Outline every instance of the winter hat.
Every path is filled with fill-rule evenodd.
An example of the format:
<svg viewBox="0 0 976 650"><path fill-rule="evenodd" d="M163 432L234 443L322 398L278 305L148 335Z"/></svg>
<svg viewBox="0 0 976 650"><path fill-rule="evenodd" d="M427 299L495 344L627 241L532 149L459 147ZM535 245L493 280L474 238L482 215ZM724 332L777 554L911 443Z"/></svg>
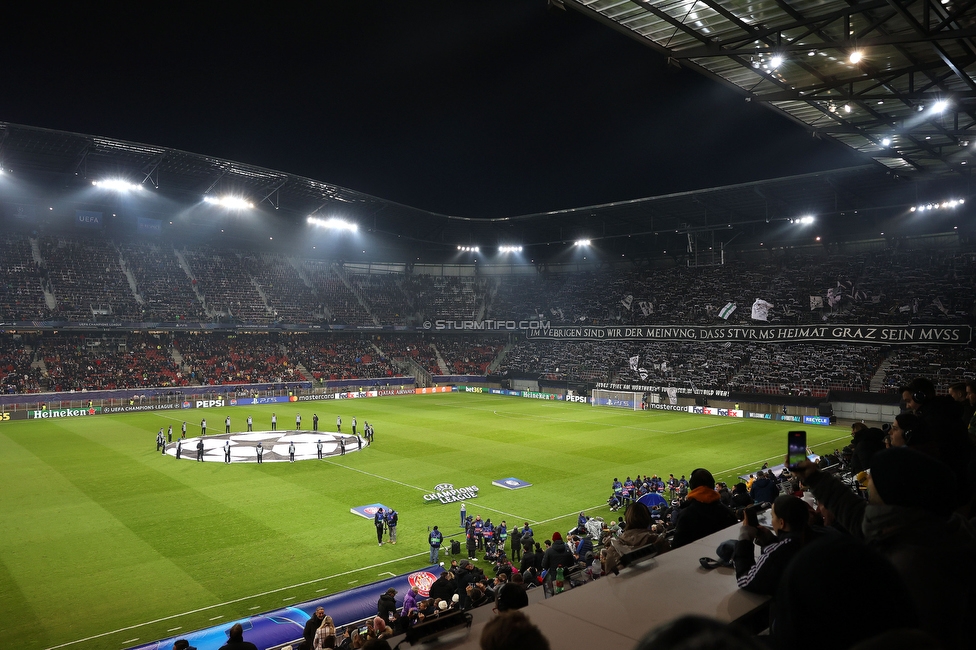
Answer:
<svg viewBox="0 0 976 650"><path fill-rule="evenodd" d="M438 608L443 611L447 609L448 608L448 604L446 601L442 600L438 602Z"/></svg>
<svg viewBox="0 0 976 650"><path fill-rule="evenodd" d="M558 531L553 533L552 537L552 541L562 541L562 537L560 533Z"/></svg>
<svg viewBox="0 0 976 650"><path fill-rule="evenodd" d="M454 603L458 603L460 598L459 599L459 594L455 593L452 597L452 602ZM446 600L445 603L446 605Z"/></svg>
<svg viewBox="0 0 976 650"><path fill-rule="evenodd" d="M951 511L951 499L933 498L919 488L919 481L924 477L938 477L946 480L944 492L951 493L955 482L951 469L939 460L924 453L906 448L892 448L878 453L872 458L871 477L876 493L885 504L910 508L917 508L944 515Z"/></svg>

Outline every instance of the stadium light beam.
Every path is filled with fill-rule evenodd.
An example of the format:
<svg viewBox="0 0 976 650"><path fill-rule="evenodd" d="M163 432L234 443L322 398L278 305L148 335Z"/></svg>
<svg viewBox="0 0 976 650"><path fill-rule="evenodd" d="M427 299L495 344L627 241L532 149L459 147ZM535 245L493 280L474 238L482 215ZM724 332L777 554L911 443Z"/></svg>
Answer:
<svg viewBox="0 0 976 650"><path fill-rule="evenodd" d="M354 223L335 218L321 219L311 216L307 218L307 222L312 225L334 230L345 230L351 232L358 232L358 225Z"/></svg>
<svg viewBox="0 0 976 650"><path fill-rule="evenodd" d="M458 251L467 252L480 252L480 246L466 246L458 245L457 248Z"/></svg>
<svg viewBox="0 0 976 650"><path fill-rule="evenodd" d="M141 191L144 189L143 185L131 183L123 179L106 179L108 180L92 181L93 186L108 190L122 193L126 193L130 191Z"/></svg>
<svg viewBox="0 0 976 650"><path fill-rule="evenodd" d="M519 253L523 250L522 246L512 246L506 245L504 246L500 246L498 250L500 254L501 253Z"/></svg>
<svg viewBox="0 0 976 650"><path fill-rule="evenodd" d="M575 240L574 245L578 247L590 246L591 244L591 240L587 239L586 239Z"/></svg>
<svg viewBox="0 0 976 650"><path fill-rule="evenodd" d="M251 209L255 206L250 202L240 197L226 195L221 197L205 196L204 198L204 202L214 205L218 205L230 209L240 210L247 209Z"/></svg>

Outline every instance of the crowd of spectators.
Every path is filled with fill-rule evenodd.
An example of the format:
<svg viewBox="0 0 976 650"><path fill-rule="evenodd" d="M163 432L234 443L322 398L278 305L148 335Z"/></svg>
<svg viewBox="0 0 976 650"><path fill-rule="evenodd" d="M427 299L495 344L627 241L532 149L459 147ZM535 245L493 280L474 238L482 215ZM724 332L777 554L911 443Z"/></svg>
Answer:
<svg viewBox="0 0 976 650"><path fill-rule="evenodd" d="M110 241L98 239L77 239L61 237L43 236L37 240L43 262L41 273L56 300L54 318L79 321L138 321L141 311L126 275L120 267L120 253Z"/></svg>
<svg viewBox="0 0 976 650"><path fill-rule="evenodd" d="M138 291L143 300L141 320L145 322L174 322L182 320L203 321L208 320L203 304L193 291L189 277L172 251L152 244L137 242L125 242L119 246L127 268L135 279Z"/></svg>
<svg viewBox="0 0 976 650"><path fill-rule="evenodd" d="M168 342L151 334L129 334L125 336L101 336L55 334L35 337L32 342L34 358L43 363L44 373L38 379L39 385L44 392L59 392L89 390L184 386L189 384L170 355Z"/></svg>
<svg viewBox="0 0 976 650"><path fill-rule="evenodd" d="M290 360L286 349L277 334L240 336L236 334L208 333L203 334L177 333L173 338L172 344L182 358L183 372L201 385L262 383L267 382L300 381L306 379Z"/></svg>
<svg viewBox="0 0 976 650"><path fill-rule="evenodd" d="M556 324L731 324L751 322L751 304L759 298L773 305L766 319L771 324L826 323L881 324L969 322L973 319L976 254L957 251L881 251L847 255L820 253L732 259L718 266L632 269L613 268L567 273L548 271L493 277L374 272L336 262L295 258L278 254L236 251L207 245L186 246L178 251L157 244L60 235L35 238L14 234L3 243L1 307L5 318L47 315L53 318L84 320L232 320L236 322L305 324L322 321L353 326L404 325L436 320L503 320L544 319ZM57 305L48 313L43 290L49 289ZM727 320L719 317L719 311L729 303L737 305Z"/></svg>
<svg viewBox="0 0 976 650"><path fill-rule="evenodd" d="M191 283L202 296L206 310L218 320L225 320L268 324L273 318L272 311L250 278L244 266L241 254L223 250L208 246L199 246L195 248L186 248L180 251L189 267L192 278Z"/></svg>
<svg viewBox="0 0 976 650"><path fill-rule="evenodd" d="M26 235L8 233L0 243L0 313L3 320L17 320L22 321L43 319L48 312L42 287L42 278L39 266L33 255L31 243Z"/></svg>
<svg viewBox="0 0 976 650"><path fill-rule="evenodd" d="M315 380L376 379L396 376L400 374L387 355L379 353L369 340L356 337L326 337L310 335L293 337L288 344L290 356L307 369Z"/></svg>

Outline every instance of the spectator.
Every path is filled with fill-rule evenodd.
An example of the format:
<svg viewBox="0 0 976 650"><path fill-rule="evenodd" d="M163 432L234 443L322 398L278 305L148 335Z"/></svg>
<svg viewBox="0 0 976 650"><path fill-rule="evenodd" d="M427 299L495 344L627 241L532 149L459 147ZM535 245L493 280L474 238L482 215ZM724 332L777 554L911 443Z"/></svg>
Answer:
<svg viewBox="0 0 976 650"><path fill-rule="evenodd" d="M765 472L759 471L757 477L750 490L750 495L754 503L771 503L776 499L779 494L779 489L770 470Z"/></svg>
<svg viewBox="0 0 976 650"><path fill-rule="evenodd" d="M772 603L771 642L775 650L809 650L861 648L858 644L890 630L898 630L903 634L917 625L915 598L892 565L875 550L845 535L831 535L809 545L799 552L784 574ZM937 646L921 643L912 648L957 647L963 646ZM855 599L839 598L837 594L856 594Z"/></svg>
<svg viewBox="0 0 976 650"><path fill-rule="evenodd" d="M738 587L744 590L769 596L774 593L780 577L791 560L811 538L809 527L810 510L801 499L790 495L783 495L774 500L771 512L772 529L761 527L757 528L750 525L747 518L743 520L733 557ZM762 549L758 562L755 557L754 545L759 545Z"/></svg>
<svg viewBox="0 0 976 650"><path fill-rule="evenodd" d="M335 643L336 629L332 616L326 615L323 619L321 624L316 631L313 640L313 649L318 650L325 648L335 648ZM331 637L331 646L328 641Z"/></svg>
<svg viewBox="0 0 976 650"><path fill-rule="evenodd" d="M653 520L647 506L640 502L636 502L627 507L625 514L626 528L618 537L607 539L602 555L603 573L619 573L621 555L631 550L653 544L659 554L666 552L670 549L666 536L657 534L651 531Z"/></svg>
<svg viewBox="0 0 976 650"><path fill-rule="evenodd" d="M498 588L495 596L496 610L501 613L512 610L516 610L528 606L528 597L524 588L520 585L513 582L506 582Z"/></svg>
<svg viewBox="0 0 976 650"><path fill-rule="evenodd" d="M873 456L885 448L885 433L879 428L869 428L860 423L855 423L863 425L853 433L850 469L855 474L870 468Z"/></svg>
<svg viewBox="0 0 976 650"><path fill-rule="evenodd" d="M880 552L892 562L908 588L922 628L940 640L944 647L964 647L970 636L969 621L976 620L976 542L970 525L959 514L952 514L952 495L956 489L952 472L938 460L912 450L895 448L875 454L868 480L868 501L859 498L835 477L818 471L812 463L802 462L797 470L803 482L811 488L815 497L836 517L838 523L854 536ZM922 477L945 486L939 495L918 488Z"/></svg>
<svg viewBox="0 0 976 650"><path fill-rule="evenodd" d="M500 613L488 622L483 629L480 641L480 650L549 650L550 646L547 640L538 627L532 624L526 616L519 611L509 611Z"/></svg>
<svg viewBox="0 0 976 650"><path fill-rule="evenodd" d="M257 650L257 647L252 643L243 640L243 626L239 623L235 623L230 629L228 634L229 638L227 643L221 646L220 650Z"/></svg>
<svg viewBox="0 0 976 650"><path fill-rule="evenodd" d="M302 650L311 650L316 632L321 625L326 615L323 607L318 607L310 618L306 622L303 632L303 640L299 647Z"/></svg>
<svg viewBox="0 0 976 650"><path fill-rule="evenodd" d="M674 535L671 544L674 549L738 523L730 510L721 504L719 496L715 491L715 480L707 469L700 468L693 471L689 483L691 490L678 512Z"/></svg>
<svg viewBox="0 0 976 650"><path fill-rule="evenodd" d="M745 483L739 482L733 488L733 492L731 502L731 507L736 510L753 505L753 500L749 493Z"/></svg>
<svg viewBox="0 0 976 650"><path fill-rule="evenodd" d="M389 623L395 620L397 607L395 597L397 593L396 589L391 587L383 594L380 597L377 604L377 618L382 619L385 623Z"/></svg>
<svg viewBox="0 0 976 650"><path fill-rule="evenodd" d="M568 571L577 564L572 552L566 546L559 531L553 533L552 538L552 545L545 553L542 559L542 569L545 571L554 570L558 567L561 566Z"/></svg>

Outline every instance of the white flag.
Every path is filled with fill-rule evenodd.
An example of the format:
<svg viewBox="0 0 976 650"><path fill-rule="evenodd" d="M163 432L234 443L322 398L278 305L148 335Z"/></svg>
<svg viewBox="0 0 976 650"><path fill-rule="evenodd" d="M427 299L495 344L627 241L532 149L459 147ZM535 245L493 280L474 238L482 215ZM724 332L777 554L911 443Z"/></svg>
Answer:
<svg viewBox="0 0 976 650"><path fill-rule="evenodd" d="M641 381L646 381L646 380L648 376L648 372L645 368L640 368L639 371L638 370Z"/></svg>
<svg viewBox="0 0 976 650"><path fill-rule="evenodd" d="M639 363L639 354L634 356L630 357L629 362L630 368L637 372Z"/></svg>
<svg viewBox="0 0 976 650"><path fill-rule="evenodd" d="M820 296L810 296L810 310L823 309L823 298Z"/></svg>
<svg viewBox="0 0 976 650"><path fill-rule="evenodd" d="M633 295L628 295L624 296L620 302L626 309L631 310L633 301Z"/></svg>
<svg viewBox="0 0 976 650"><path fill-rule="evenodd" d="M654 313L653 304L646 301L639 301L638 304L641 311L644 316L650 315Z"/></svg>
<svg viewBox="0 0 976 650"><path fill-rule="evenodd" d="M827 301L831 307L835 306L841 301L842 295L839 289L831 288L827 290Z"/></svg>
<svg viewBox="0 0 976 650"><path fill-rule="evenodd" d="M768 317L768 310L774 306L763 299L757 298L752 307L751 318L755 320L767 321Z"/></svg>
<svg viewBox="0 0 976 650"><path fill-rule="evenodd" d="M949 310L945 307L941 301L938 297L934 299L932 304L944 314L948 316Z"/></svg>
<svg viewBox="0 0 976 650"><path fill-rule="evenodd" d="M728 302L719 312L719 317L723 319L727 320L731 314L735 311L737 306L734 302Z"/></svg>

